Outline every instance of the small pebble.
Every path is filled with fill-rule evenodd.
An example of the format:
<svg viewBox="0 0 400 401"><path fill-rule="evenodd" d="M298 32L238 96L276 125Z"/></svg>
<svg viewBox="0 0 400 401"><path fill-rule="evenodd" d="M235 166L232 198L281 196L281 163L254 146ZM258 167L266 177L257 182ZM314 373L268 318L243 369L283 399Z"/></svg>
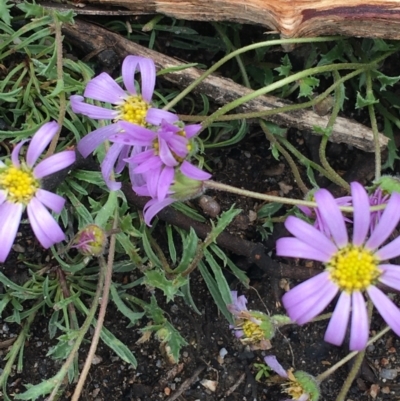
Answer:
<svg viewBox="0 0 400 401"><path fill-rule="evenodd" d="M209 215L211 217L216 217L220 214L221 210L219 203L210 196L206 195L202 195L199 200L199 205L205 214Z"/></svg>
<svg viewBox="0 0 400 401"><path fill-rule="evenodd" d="M383 379L385 379L392 380L396 378L398 374L397 369L381 369L380 373L380 377Z"/></svg>

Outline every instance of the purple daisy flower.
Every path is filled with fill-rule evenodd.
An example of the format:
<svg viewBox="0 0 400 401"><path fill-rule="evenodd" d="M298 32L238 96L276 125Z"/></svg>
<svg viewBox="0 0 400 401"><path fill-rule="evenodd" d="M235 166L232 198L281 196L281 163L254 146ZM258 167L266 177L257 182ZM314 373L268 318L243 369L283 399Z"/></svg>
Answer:
<svg viewBox="0 0 400 401"><path fill-rule="evenodd" d="M139 174L144 177L145 189L133 185L134 191L141 195L144 193L159 201L163 201L167 195L174 180L177 168L183 174L189 178L202 181L210 178L211 175L203 171L185 160L194 150L195 146L191 139L198 133L201 128L199 124L179 127L178 117L176 117L177 126L166 120L162 120L161 125L154 131L143 127L139 127L127 122L121 122L120 125L124 130L124 134L117 134L110 137L110 141L114 142L118 144L141 149L140 152L135 151L132 156L124 160L134 166L132 170L132 174Z"/></svg>
<svg viewBox="0 0 400 401"><path fill-rule="evenodd" d="M277 241L277 255L282 256L311 259L325 263L325 271L295 287L283 296L283 303L291 319L299 324L307 323L320 313L333 299L340 292L339 298L325 335L325 340L336 345L342 345L351 313L350 350L361 350L365 348L369 333L369 324L363 292L367 294L383 318L396 334L400 336L400 309L375 285L379 282L400 291L400 266L384 262L400 255L400 237L382 247L400 220L400 194L396 193L392 194L382 215L368 238L371 223L370 200L366 191L359 183L353 182L351 186L354 211L353 240L349 241L344 218L331 194L325 189L317 190L315 197L321 217L329 230L330 237L302 220L292 216L286 220L285 225L294 238L282 238Z"/></svg>
<svg viewBox="0 0 400 401"><path fill-rule="evenodd" d="M117 82L108 73L102 73L88 82L83 96L74 95L70 97L71 105L73 111L87 116L93 119L112 120L111 124L100 128L86 135L78 144L78 150L85 158L112 135L122 131L119 121L125 121L140 126L159 125L162 119L169 119L174 118L172 113L154 108L150 104L154 91L156 76L155 64L151 59L130 55L125 58L122 65L122 78L127 91L123 90ZM115 190L120 188L121 184L110 180L110 175L116 162L116 172L121 172L125 164L122 160L128 156L130 148L120 144L114 144L109 150L102 164L102 170L103 176L109 188ZM112 109L85 103L85 97L115 105ZM136 71L140 71L141 77L141 94L137 93L134 79Z"/></svg>
<svg viewBox="0 0 400 401"><path fill-rule="evenodd" d="M60 196L41 188L41 179L69 166L75 162L75 151L64 151L51 156L34 166L41 154L48 145L58 130L59 126L56 122L49 122L42 126L33 137L27 150L25 161L19 161L20 148L28 141L23 141L16 145L11 155L11 160L5 163L0 161L0 219L2 223L0 227L0 262L4 262L8 256L17 233L23 211L27 209L28 219L37 238L43 247L47 248L65 239L65 235L46 207L59 214L64 206L65 200Z"/></svg>

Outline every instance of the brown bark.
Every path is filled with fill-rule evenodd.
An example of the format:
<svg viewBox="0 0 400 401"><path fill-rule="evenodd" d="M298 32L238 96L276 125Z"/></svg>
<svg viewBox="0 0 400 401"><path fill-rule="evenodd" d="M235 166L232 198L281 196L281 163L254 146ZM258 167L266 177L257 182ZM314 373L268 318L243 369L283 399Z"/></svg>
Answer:
<svg viewBox="0 0 400 401"><path fill-rule="evenodd" d="M87 0L83 2L90 5L109 6L118 6L132 11L135 15L160 13L180 19L207 21L233 21L242 23L257 24L278 32L285 38L300 37L307 37L338 34L347 36L370 37L376 37L390 39L400 39L400 0L193 0L189 1L177 0ZM83 8L80 12L86 12Z"/></svg>

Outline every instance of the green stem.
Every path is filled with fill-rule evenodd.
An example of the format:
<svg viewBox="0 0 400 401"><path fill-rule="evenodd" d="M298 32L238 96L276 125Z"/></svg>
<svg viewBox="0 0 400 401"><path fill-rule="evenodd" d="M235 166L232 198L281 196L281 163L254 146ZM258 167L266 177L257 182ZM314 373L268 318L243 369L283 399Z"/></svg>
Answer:
<svg viewBox="0 0 400 401"><path fill-rule="evenodd" d="M298 169L293 159L289 153L281 145L277 140L273 134L269 130L265 123L261 120L258 121L263 131L270 143L274 145L283 156L286 160L290 167L294 176L294 178L303 194L306 195L309 191L309 190L304 183L301 177Z"/></svg>
<svg viewBox="0 0 400 401"><path fill-rule="evenodd" d="M319 157L322 165L329 174L331 181L344 188L349 191L350 187L348 183L341 177L337 173L330 165L326 157L326 148L329 138L329 134L325 134L322 138L320 145L319 152ZM342 86L338 85L335 90L335 102L330 118L326 127L327 131L330 132L335 122L341 107L341 100L344 96ZM340 79L339 73L336 71L334 72L335 82Z"/></svg>
<svg viewBox="0 0 400 401"><path fill-rule="evenodd" d="M211 67L197 79L191 83L188 87L166 105L163 109L165 110L169 110L194 89L201 82L225 63L236 56L249 51L264 47L271 46L291 44L312 43L332 41L341 39L341 37L334 36L330 37L311 38L293 39L281 39L271 40L250 45L246 46L231 53L224 57L216 63Z"/></svg>
<svg viewBox="0 0 400 401"><path fill-rule="evenodd" d="M211 23L211 24L218 33L224 42L228 52L232 52L236 50L229 38L218 23L212 22ZM242 75L243 83L245 87L251 88L250 82L248 76L246 69L240 56L236 54L235 58L239 68Z"/></svg>
<svg viewBox="0 0 400 401"><path fill-rule="evenodd" d="M373 104L368 104L368 110L371 123L371 127L373 134L374 143L375 151L375 180L379 180L381 173L381 153L379 139L379 134L374 106ZM372 79L371 72L367 70L366 77L366 99L373 99L374 97L372 83Z"/></svg>

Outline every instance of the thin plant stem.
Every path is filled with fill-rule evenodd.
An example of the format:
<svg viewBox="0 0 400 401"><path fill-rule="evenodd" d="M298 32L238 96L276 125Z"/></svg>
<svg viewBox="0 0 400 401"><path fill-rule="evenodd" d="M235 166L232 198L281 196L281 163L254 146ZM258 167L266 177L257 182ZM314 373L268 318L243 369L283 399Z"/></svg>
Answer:
<svg viewBox="0 0 400 401"><path fill-rule="evenodd" d="M329 174L332 181L333 182L349 191L350 187L348 183L331 167L326 157L326 148L329 137L326 133L322 138L320 145L319 152L319 157L322 165ZM335 101L333 109L327 125L325 130L329 131L333 126L340 110L341 104L341 100L344 95L341 85L337 85L335 89ZM335 70L333 74L336 82L341 78L338 72Z"/></svg>
<svg viewBox="0 0 400 401"><path fill-rule="evenodd" d="M309 191L302 179L300 175L299 171L294 161L289 153L281 145L277 140L273 134L269 130L265 123L261 120L259 120L260 125L263 131L270 143L276 146L278 150L283 156L289 165L291 169L294 176L295 180L303 194L306 195Z"/></svg>
<svg viewBox="0 0 400 401"><path fill-rule="evenodd" d="M219 117L214 121L229 121L243 119L251 119L268 117L277 114L289 112L312 107L327 97L330 93L334 91L337 86L342 83L364 72L368 68L361 68L345 75L336 81L323 92L314 98L306 102L289 105L274 109L243 113L227 114ZM182 121L199 122L206 120L209 117L207 116L178 115Z"/></svg>
<svg viewBox="0 0 400 401"><path fill-rule="evenodd" d="M55 12L53 14L53 19L55 30L55 46L57 58L57 82L64 85L63 78L64 73L63 70L63 45L61 27L61 23ZM64 122L66 110L66 101L65 90L63 89L59 95L59 109L58 120L59 128L56 134L53 138L50 144L45 156L46 158L54 154Z"/></svg>
<svg viewBox="0 0 400 401"><path fill-rule="evenodd" d="M166 105L162 108L165 110L169 110L174 106L182 99L192 91L201 82L229 60L243 53L263 47L284 45L289 44L314 43L321 42L333 41L341 39L341 37L333 36L329 37L310 38L292 39L276 39L253 44L244 47L236 50L221 59L212 66L204 73L183 90L183 91Z"/></svg>
<svg viewBox="0 0 400 401"><path fill-rule="evenodd" d="M88 374L96 351L104 321L108 302L112 278L116 241L116 235L112 233L110 240L109 252L107 264L102 256L99 257L99 261L101 266L101 275L105 276L100 308L95 329L88 354L73 395L71 401L78 401ZM112 229L116 230L118 226L118 211L116 209Z"/></svg>
<svg viewBox="0 0 400 401"><path fill-rule="evenodd" d="M296 199L283 197L269 195L247 190L240 188L235 187L225 184L210 180L208 180L203 182L203 189L210 189L219 190L231 193L234 193L241 196L245 196L266 201L269 202L273 202L297 206L299 205L306 206L314 208L318 207L317 203L315 202ZM353 207L347 206L339 206L339 209L343 212L347 212L351 213L354 211ZM369 211L376 211L385 209L386 205L378 205L370 207Z"/></svg>
<svg viewBox="0 0 400 401"><path fill-rule="evenodd" d="M369 104L368 107L369 116L371 123L371 127L373 134L374 143L375 151L375 180L379 179L381 175L381 153L379 139L379 134L374 106L373 104ZM367 70L366 77L366 94L367 92L366 99L374 99L372 84L372 79L371 72Z"/></svg>
<svg viewBox="0 0 400 401"><path fill-rule="evenodd" d="M233 45L229 38L218 23L215 22L211 22L211 24L218 33L224 42L228 52L231 52L236 50ZM251 87L247 72L240 55L236 55L235 58L241 73L244 85L245 86L249 88L251 88Z"/></svg>

